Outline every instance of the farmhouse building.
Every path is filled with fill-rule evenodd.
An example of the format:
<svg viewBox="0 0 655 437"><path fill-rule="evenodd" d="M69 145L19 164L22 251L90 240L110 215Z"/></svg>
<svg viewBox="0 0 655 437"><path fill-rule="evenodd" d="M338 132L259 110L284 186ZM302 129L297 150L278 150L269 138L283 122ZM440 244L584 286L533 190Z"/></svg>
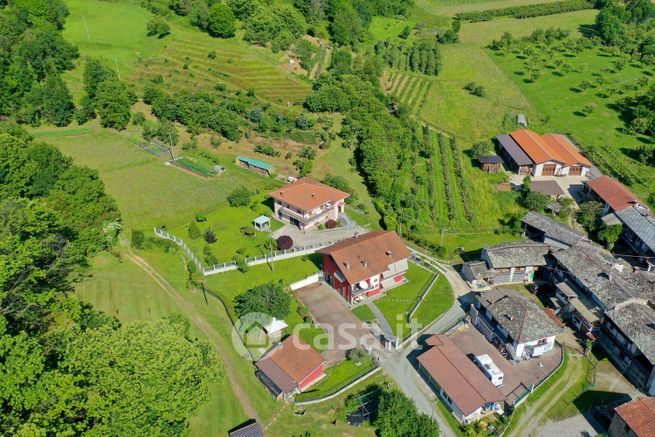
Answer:
<svg viewBox="0 0 655 437"><path fill-rule="evenodd" d="M517 361L537 357L553 349L556 336L563 334L563 329L541 308L532 300L519 294L515 291L507 289L493 289L476 297L476 301L470 310L470 317L473 324L491 343L501 345L510 358Z"/></svg>
<svg viewBox="0 0 655 437"><path fill-rule="evenodd" d="M652 302L635 300L625 302L606 311L601 328L602 333L600 340L604 348L612 358L621 372L632 382L650 396L655 395L655 310Z"/></svg>
<svg viewBox="0 0 655 437"><path fill-rule="evenodd" d="M544 243L555 248L565 249L574 245L584 237L582 233L570 227L560 223L549 217L533 212L529 212L521 219L525 226L524 235L533 240Z"/></svg>
<svg viewBox="0 0 655 437"><path fill-rule="evenodd" d="M274 214L281 220L297 226L302 230L313 228L329 220L338 221L339 215L345 211L345 200L350 194L308 178L302 178L268 194L274 201Z"/></svg>
<svg viewBox="0 0 655 437"><path fill-rule="evenodd" d="M623 232L622 237L639 256L650 258L655 256L655 217L651 216L645 208L633 206L614 213L618 218L623 227Z"/></svg>
<svg viewBox="0 0 655 437"><path fill-rule="evenodd" d="M252 158L241 156L236 156L236 164L243 168L250 170L254 172L262 175L269 176L274 170L275 166L271 164Z"/></svg>
<svg viewBox="0 0 655 437"><path fill-rule="evenodd" d="M239 427L229 432L228 435L230 437L264 437L263 429L259 423L255 420L248 424Z"/></svg>
<svg viewBox="0 0 655 437"><path fill-rule="evenodd" d="M518 242L516 243L504 243L484 248L481 254L481 261L466 262L462 268L462 276L475 288L482 288L495 285L514 283L526 283L533 282L535 273L547 265L546 256L549 251L549 247L543 243L531 242Z"/></svg>
<svg viewBox="0 0 655 437"><path fill-rule="evenodd" d="M477 159L481 166L481 169L486 173L499 173L501 170L501 165L503 161L501 157L494 155L490 156L481 156L477 158Z"/></svg>
<svg viewBox="0 0 655 437"><path fill-rule="evenodd" d="M326 282L338 291L340 295L350 303L357 303L368 297L376 296L383 290L393 288L406 282L405 275L408 269L408 260L410 253L398 235L392 231L373 231L363 235L344 240L319 251L323 256L323 271Z"/></svg>
<svg viewBox="0 0 655 437"><path fill-rule="evenodd" d="M490 414L503 414L502 403L506 398L503 394L482 372L450 338L444 335L434 335L425 342L430 349L418 356L418 369L430 386L449 408L460 423L467 424Z"/></svg>
<svg viewBox="0 0 655 437"><path fill-rule="evenodd" d="M615 408L615 414L610 425L608 432L610 437L650 437L655 436L655 397L647 397L632 401Z"/></svg>
<svg viewBox="0 0 655 437"><path fill-rule="evenodd" d="M639 206L640 203L636 196L629 191L625 186L613 178L606 176L602 176L586 182L584 192L593 200L601 202L604 206L603 215L613 212L621 211L632 206Z"/></svg>
<svg viewBox="0 0 655 437"><path fill-rule="evenodd" d="M519 174L536 176L586 176L592 165L590 161L583 156L566 136L557 134L548 134L541 136L532 131L524 129L512 132L511 134L498 136L497 140L502 153L510 165Z"/></svg>
<svg viewBox="0 0 655 437"><path fill-rule="evenodd" d="M257 375L260 380L276 398L288 398L306 389L324 377L324 366L326 361L322 355L296 336L291 335L275 347L256 363L258 369Z"/></svg>

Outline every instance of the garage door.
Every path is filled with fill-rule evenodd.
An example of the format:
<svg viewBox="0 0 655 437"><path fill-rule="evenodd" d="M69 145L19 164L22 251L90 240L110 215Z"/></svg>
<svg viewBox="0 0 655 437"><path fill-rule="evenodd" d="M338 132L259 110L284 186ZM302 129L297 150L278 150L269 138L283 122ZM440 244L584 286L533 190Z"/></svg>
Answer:
<svg viewBox="0 0 655 437"><path fill-rule="evenodd" d="M546 164L548 165L544 165L542 171L542 175L547 176L551 176L555 174L556 166L555 164Z"/></svg>
<svg viewBox="0 0 655 437"><path fill-rule="evenodd" d="M572 166L569 171L569 175L574 176L578 176L582 174L582 167L580 166Z"/></svg>

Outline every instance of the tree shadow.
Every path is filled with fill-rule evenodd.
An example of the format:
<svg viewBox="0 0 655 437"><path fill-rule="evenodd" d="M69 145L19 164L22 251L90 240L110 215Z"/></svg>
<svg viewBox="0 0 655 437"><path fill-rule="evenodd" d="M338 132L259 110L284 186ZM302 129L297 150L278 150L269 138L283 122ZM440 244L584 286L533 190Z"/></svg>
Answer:
<svg viewBox="0 0 655 437"><path fill-rule="evenodd" d="M590 38L596 35L596 30L595 25L589 24L583 24L578 27L579 32L586 38Z"/></svg>
<svg viewBox="0 0 655 437"><path fill-rule="evenodd" d="M583 91L579 88L575 87L570 87L569 90L576 93L580 93Z"/></svg>

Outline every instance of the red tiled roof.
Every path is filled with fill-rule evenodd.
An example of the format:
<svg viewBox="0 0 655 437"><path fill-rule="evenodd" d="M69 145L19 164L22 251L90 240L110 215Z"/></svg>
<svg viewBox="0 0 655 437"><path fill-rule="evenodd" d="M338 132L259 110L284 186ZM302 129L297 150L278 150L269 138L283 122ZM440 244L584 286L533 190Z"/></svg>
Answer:
<svg viewBox="0 0 655 437"><path fill-rule="evenodd" d="M587 186L594 192L615 211L619 211L639 203L639 201L628 189L615 179L607 176L602 176L586 183Z"/></svg>
<svg viewBox="0 0 655 437"><path fill-rule="evenodd" d="M621 405L614 410L638 437L650 437L655 436L655 397L646 397Z"/></svg>
<svg viewBox="0 0 655 437"><path fill-rule="evenodd" d="M270 193L269 196L276 200L283 202L296 207L304 211L310 211L330 201L337 202L349 197L349 194L314 180L307 178L302 178Z"/></svg>
<svg viewBox="0 0 655 437"><path fill-rule="evenodd" d="M552 161L561 163L567 166L579 164L588 167L592 165L590 161L584 157L564 135L554 134L548 134L541 136L532 131L525 129L513 131L510 135L532 160L537 164Z"/></svg>
<svg viewBox="0 0 655 437"><path fill-rule="evenodd" d="M380 231L371 232L339 242L329 247L319 250L319 253L331 256L340 271L351 285L387 271L390 265L404 259L408 258L411 254L397 234L392 231Z"/></svg>
<svg viewBox="0 0 655 437"><path fill-rule="evenodd" d="M570 165L581 164L587 166L592 166L591 162L580 153L566 136L559 134L546 134L541 137L542 139L550 148L551 153L558 155L565 164Z"/></svg>
<svg viewBox="0 0 655 437"><path fill-rule="evenodd" d="M419 356L418 360L422 366L431 376L458 408L467 416L486 404L504 400L505 396L501 392L464 353L450 338L444 335L435 335L427 340L428 345L433 345L430 349Z"/></svg>
<svg viewBox="0 0 655 437"><path fill-rule="evenodd" d="M279 345L266 355L265 359L269 359L274 363L298 384L301 382L322 364L326 361L323 356L296 336L292 335L288 337Z"/></svg>

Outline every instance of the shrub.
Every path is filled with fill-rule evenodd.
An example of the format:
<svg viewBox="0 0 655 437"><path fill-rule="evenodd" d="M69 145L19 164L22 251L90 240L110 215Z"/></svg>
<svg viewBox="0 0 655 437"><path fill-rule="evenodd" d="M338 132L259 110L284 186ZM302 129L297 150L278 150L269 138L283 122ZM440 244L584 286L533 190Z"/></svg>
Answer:
<svg viewBox="0 0 655 437"><path fill-rule="evenodd" d="M252 194L252 192L244 186L240 186L235 189L228 195L227 199L230 206L235 207L247 206L250 202Z"/></svg>
<svg viewBox="0 0 655 437"><path fill-rule="evenodd" d="M203 249L204 259L205 263L210 266L217 264L218 264L218 261L213 252L212 248L209 246L205 246Z"/></svg>
<svg viewBox="0 0 655 437"><path fill-rule="evenodd" d="M280 152L276 150L276 149L269 145L265 145L257 144L259 145L255 145L254 150L256 153L260 153L269 156L273 157L277 157L280 156Z"/></svg>
<svg viewBox="0 0 655 437"><path fill-rule="evenodd" d="M331 229L335 228L338 224L338 222L332 219L330 219L325 222L325 226L327 229Z"/></svg>
<svg viewBox="0 0 655 437"><path fill-rule="evenodd" d="M139 230L132 230L131 235L131 244L133 248L138 249L142 249L145 238L144 232Z"/></svg>
<svg viewBox="0 0 655 437"><path fill-rule="evenodd" d="M347 354L347 359L351 361L360 362L363 360L366 355L366 351L364 349L360 348L355 348L350 350L349 350Z"/></svg>
<svg viewBox="0 0 655 437"><path fill-rule="evenodd" d="M216 148L220 147L221 143L221 141L220 137L216 136L212 136L210 140L210 144L212 148Z"/></svg>
<svg viewBox="0 0 655 437"><path fill-rule="evenodd" d="M197 213L195 217L196 221L199 222L203 222L207 221L207 219L205 215L201 213Z"/></svg>
<svg viewBox="0 0 655 437"><path fill-rule="evenodd" d="M249 267L244 256L242 255L235 255L232 259L236 264L239 271L244 273L248 271Z"/></svg>
<svg viewBox="0 0 655 437"><path fill-rule="evenodd" d="M216 242L217 238L215 233L212 229L208 229L203 233L203 237L207 243L211 244Z"/></svg>
<svg viewBox="0 0 655 437"><path fill-rule="evenodd" d="M285 250L290 249L293 245L293 241L291 237L287 235L281 235L277 240L277 246L279 250Z"/></svg>
<svg viewBox="0 0 655 437"><path fill-rule="evenodd" d="M143 113L141 112L137 112L132 115L132 123L135 125L141 125L144 123L145 119L145 117Z"/></svg>
<svg viewBox="0 0 655 437"><path fill-rule="evenodd" d="M171 30L169 25L162 17L156 17L147 23L147 36L157 36L158 38L162 38L169 34Z"/></svg>
<svg viewBox="0 0 655 437"><path fill-rule="evenodd" d="M445 246L439 246L436 251L437 256L443 259L447 258L448 256L448 252Z"/></svg>
<svg viewBox="0 0 655 437"><path fill-rule="evenodd" d="M208 54L209 55L207 55L209 59L216 59L217 55L217 54L215 50L211 50Z"/></svg>
<svg viewBox="0 0 655 437"><path fill-rule="evenodd" d="M195 239L200 238L201 234L200 230L196 224L194 223L190 223L187 228L189 238L191 239Z"/></svg>

